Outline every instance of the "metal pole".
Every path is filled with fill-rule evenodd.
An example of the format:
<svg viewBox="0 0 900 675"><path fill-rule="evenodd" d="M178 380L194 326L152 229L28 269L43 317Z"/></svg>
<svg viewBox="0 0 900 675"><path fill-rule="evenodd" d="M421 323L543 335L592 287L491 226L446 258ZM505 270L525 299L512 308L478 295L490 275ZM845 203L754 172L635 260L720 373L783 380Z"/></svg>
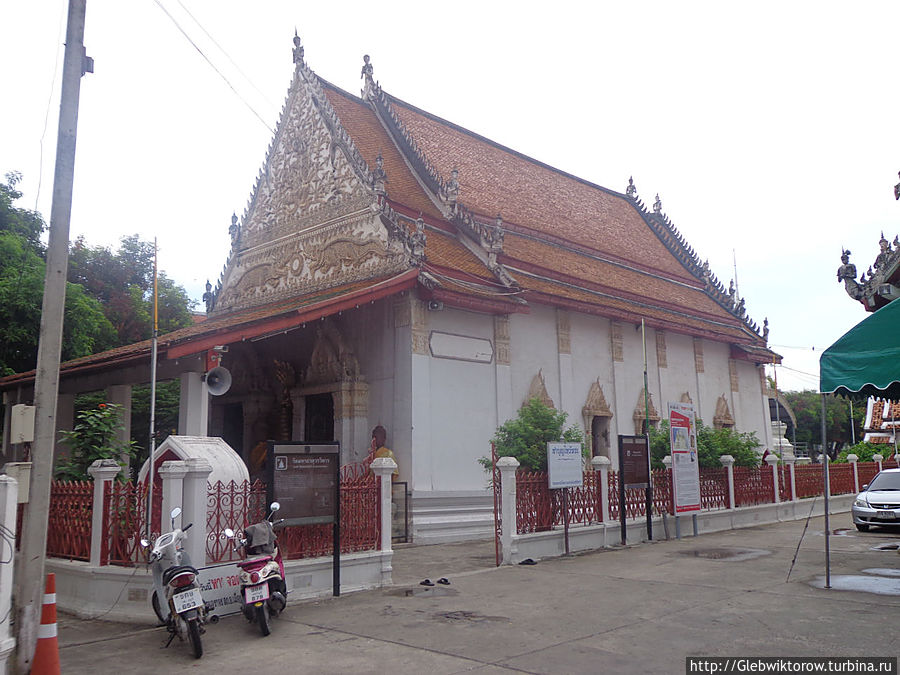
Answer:
<svg viewBox="0 0 900 675"><path fill-rule="evenodd" d="M849 401L850 411L850 416L851 438L851 444L854 445L856 444L855 435L855 427L853 413L853 407L852 400Z"/></svg>
<svg viewBox="0 0 900 675"><path fill-rule="evenodd" d="M780 404L778 398L777 369L776 358L773 354L773 377L775 393L776 413L777 427L779 436L778 439L778 446L777 451L780 458L782 446L781 440L783 437L781 435Z"/></svg>
<svg viewBox="0 0 900 675"><path fill-rule="evenodd" d="M823 470L824 480L824 499L825 521L825 549L826 571L826 581L825 588L830 590L831 586L830 581L831 576L830 571L830 537L829 502L830 485L829 472L829 458L826 448L826 394L823 393L821 407L821 433L824 462Z"/></svg>
<svg viewBox="0 0 900 675"><path fill-rule="evenodd" d="M154 262L153 295L154 316L151 355L151 374L148 455L148 484L146 514L146 527L147 539L151 541L152 517L152 504L154 481L155 424L155 418L157 375L158 343L158 252L156 238L154 238Z"/></svg>
<svg viewBox="0 0 900 675"><path fill-rule="evenodd" d="M641 325L643 349L643 372L645 403L645 435L648 465L647 470L648 479L646 493L646 516L648 540L652 541L652 477L649 464L650 442L649 396L647 360L647 351L645 325L645 321L642 317Z"/></svg>
<svg viewBox="0 0 900 675"><path fill-rule="evenodd" d="M68 260L68 245L74 172L80 80L90 62L85 55L83 43L86 0L69 0L52 205L35 382L35 437L32 450L32 469L30 483L30 501L25 508L16 601L17 666L20 673L30 672L36 644L44 590L44 573L54 446L56 431L56 413Z"/></svg>

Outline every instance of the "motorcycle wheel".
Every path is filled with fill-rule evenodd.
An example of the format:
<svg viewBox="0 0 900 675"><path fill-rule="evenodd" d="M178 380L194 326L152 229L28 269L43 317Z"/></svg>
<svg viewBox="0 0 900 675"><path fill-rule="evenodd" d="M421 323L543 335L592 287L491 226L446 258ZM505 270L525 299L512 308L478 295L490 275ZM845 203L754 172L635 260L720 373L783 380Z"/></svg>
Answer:
<svg viewBox="0 0 900 675"><path fill-rule="evenodd" d="M257 608L257 621L263 636L268 636L270 633L270 626L269 621L270 617L269 610L267 603L264 601L261 606Z"/></svg>
<svg viewBox="0 0 900 675"><path fill-rule="evenodd" d="M187 622L189 639L194 655L194 657L199 659L203 653L203 649L200 635L199 624L199 619L192 619Z"/></svg>
<svg viewBox="0 0 900 675"><path fill-rule="evenodd" d="M167 620L167 617L163 615L162 608L159 597L155 590L152 595L151 600L152 607L158 619L160 624L166 624Z"/></svg>

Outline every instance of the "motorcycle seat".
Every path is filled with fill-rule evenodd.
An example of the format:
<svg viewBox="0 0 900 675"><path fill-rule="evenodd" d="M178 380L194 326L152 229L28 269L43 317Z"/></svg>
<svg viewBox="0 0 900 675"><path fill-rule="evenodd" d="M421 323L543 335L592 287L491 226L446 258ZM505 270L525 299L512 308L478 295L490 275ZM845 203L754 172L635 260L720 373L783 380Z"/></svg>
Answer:
<svg viewBox="0 0 900 675"><path fill-rule="evenodd" d="M199 575L199 571L192 566L184 565L179 566L174 566L167 568L164 572L162 577L163 583L167 585L176 576L185 572L190 572L196 576Z"/></svg>
<svg viewBox="0 0 900 675"><path fill-rule="evenodd" d="M237 562L237 565L244 570L252 570L260 568L269 561L273 560L273 556L269 555Z"/></svg>

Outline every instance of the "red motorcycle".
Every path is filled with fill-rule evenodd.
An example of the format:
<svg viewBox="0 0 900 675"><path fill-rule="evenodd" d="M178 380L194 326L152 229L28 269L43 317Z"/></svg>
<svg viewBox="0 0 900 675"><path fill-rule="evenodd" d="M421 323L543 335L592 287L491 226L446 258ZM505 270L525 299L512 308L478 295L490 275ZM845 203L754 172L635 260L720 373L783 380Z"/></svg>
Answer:
<svg viewBox="0 0 900 675"><path fill-rule="evenodd" d="M239 577L243 613L249 622L257 621L263 636L270 635L270 617L279 615L285 609L287 593L283 561L274 532L274 526L280 524L283 519L272 522L272 516L280 507L279 502L273 502L268 516L261 522L246 527L234 550L237 551L239 546L243 547L247 559L237 563L241 570ZM236 534L228 527L225 531L226 537L233 538Z"/></svg>

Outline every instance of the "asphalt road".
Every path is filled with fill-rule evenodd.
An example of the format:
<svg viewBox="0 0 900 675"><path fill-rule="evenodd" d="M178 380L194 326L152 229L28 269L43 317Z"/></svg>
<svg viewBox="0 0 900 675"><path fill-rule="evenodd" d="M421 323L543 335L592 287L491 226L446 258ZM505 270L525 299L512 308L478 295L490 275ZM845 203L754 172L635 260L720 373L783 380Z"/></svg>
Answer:
<svg viewBox="0 0 900 675"><path fill-rule="evenodd" d="M540 561L535 565L494 568L493 542L410 547L395 551L394 587L304 603L291 603L265 639L238 615L206 627L203 659L194 660L187 645L176 642L164 650L165 629L133 626L62 617L59 632L62 672L68 675L106 673L231 673L504 673L685 673L685 656L897 656L896 635L900 604L900 530L860 533L850 529L849 514L832 516L832 589L821 588L825 571L823 518L812 519L805 533L803 520ZM448 577L450 586L423 587L418 581ZM803 534L803 538L789 582L786 578Z"/></svg>

